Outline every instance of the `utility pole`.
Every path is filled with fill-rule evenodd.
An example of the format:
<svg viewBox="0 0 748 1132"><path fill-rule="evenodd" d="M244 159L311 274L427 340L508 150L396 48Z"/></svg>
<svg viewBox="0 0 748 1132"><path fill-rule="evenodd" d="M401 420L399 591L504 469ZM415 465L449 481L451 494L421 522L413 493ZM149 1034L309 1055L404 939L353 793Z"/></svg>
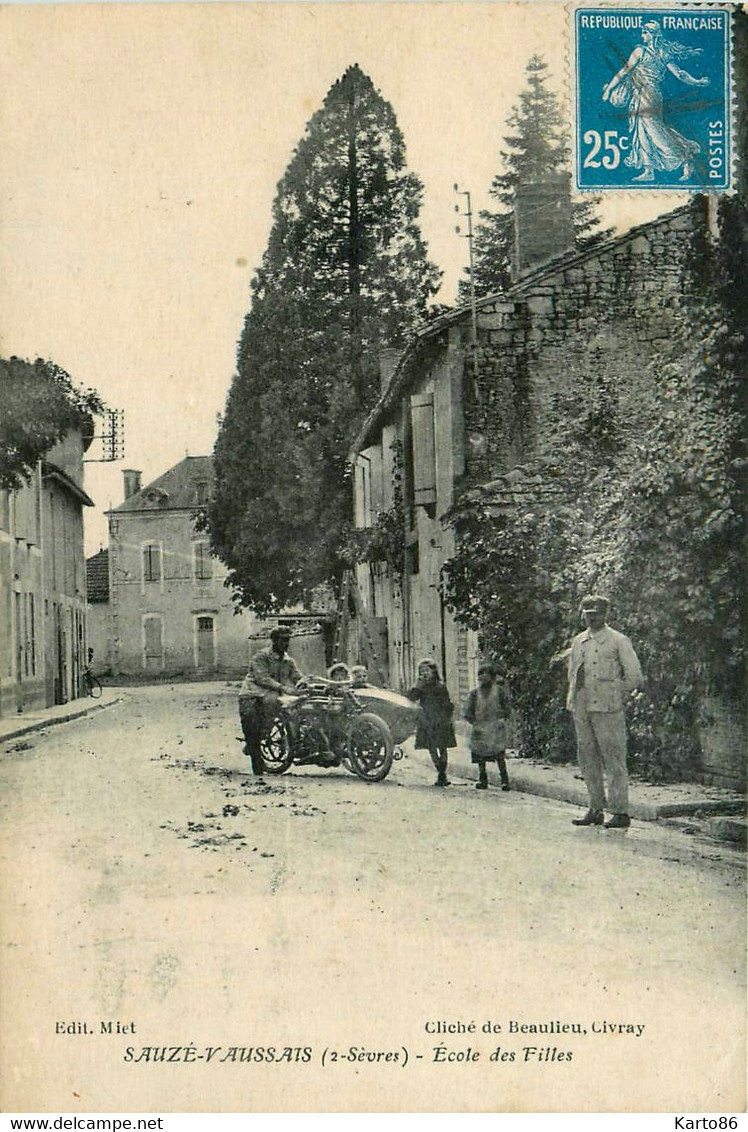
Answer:
<svg viewBox="0 0 748 1132"><path fill-rule="evenodd" d="M479 379L477 320L474 275L473 235L471 200L470 191L459 190L459 186L456 182L453 187L457 194L465 198L465 212L460 213L460 203L455 204L455 211L467 220L467 233L462 232L460 225L456 226L455 230L457 234L467 239L469 252L470 300L471 310L471 345L473 376L473 387L476 403L480 408L481 402Z"/></svg>
<svg viewBox="0 0 748 1132"><path fill-rule="evenodd" d="M104 419L103 432L94 435L93 439L102 440L102 457L84 459L82 463L103 462L113 462L124 457L124 411L120 409L107 409L101 414Z"/></svg>

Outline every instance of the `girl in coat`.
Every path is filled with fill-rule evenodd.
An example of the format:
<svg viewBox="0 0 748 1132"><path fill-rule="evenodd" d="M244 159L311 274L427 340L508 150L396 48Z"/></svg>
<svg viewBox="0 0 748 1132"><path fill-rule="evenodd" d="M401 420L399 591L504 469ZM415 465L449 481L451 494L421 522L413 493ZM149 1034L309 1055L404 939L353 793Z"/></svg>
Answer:
<svg viewBox="0 0 748 1132"><path fill-rule="evenodd" d="M428 749L438 775L435 786L444 787L450 785L447 778L448 748L457 746L452 720L453 707L447 688L441 681L437 666L431 658L425 658L418 663L418 682L406 695L420 705L420 712L415 741L416 749Z"/></svg>

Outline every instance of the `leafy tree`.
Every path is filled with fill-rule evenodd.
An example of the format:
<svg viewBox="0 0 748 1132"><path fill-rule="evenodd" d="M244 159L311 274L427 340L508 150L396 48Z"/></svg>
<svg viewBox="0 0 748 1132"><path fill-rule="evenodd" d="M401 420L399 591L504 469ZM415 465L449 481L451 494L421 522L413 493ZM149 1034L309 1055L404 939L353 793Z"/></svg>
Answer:
<svg viewBox="0 0 748 1132"><path fill-rule="evenodd" d="M252 301L238 348L238 364L215 449L215 493L206 518L213 548L227 565L237 600L261 613L304 600L319 583L334 581L342 566L337 553L348 523L351 490L346 458L352 436L379 394L378 352L386 346L399 346L427 312L427 302L438 286L439 274L428 259L418 225L423 186L405 167L405 144L393 111L356 64L336 82L309 123L278 188L269 243L252 286Z"/></svg>
<svg viewBox="0 0 748 1132"><path fill-rule="evenodd" d="M72 428L91 429L91 415L101 412L104 406L95 391L78 389L64 370L53 362L37 359L32 363L14 356L0 361L0 488L17 491L29 479L38 461Z"/></svg>
<svg viewBox="0 0 748 1132"><path fill-rule="evenodd" d="M480 296L503 290L510 284L514 235L512 210L517 185L530 183L567 167L569 156L569 140L555 92L547 88L548 68L540 56L533 55L526 67L527 86L521 93L507 123L512 132L504 137L505 148L500 153L504 171L494 177L489 193L500 205L496 210L481 210L474 238L474 265L476 294ZM610 233L595 231L600 222L595 213L596 200L585 199L572 205L572 215L577 247L584 248L599 242ZM459 296L465 302L469 296L469 279L459 281Z"/></svg>
<svg viewBox="0 0 748 1132"><path fill-rule="evenodd" d="M686 311L670 350L652 368L656 392L655 413L626 480L620 563L614 579L640 625L653 624L658 640L667 642L666 654L653 655L650 667L662 681L674 681L682 700L708 688L733 698L741 693L743 677L742 628L744 624L745 517L743 493L747 469L743 383L748 364L748 286L744 272L745 238L748 227L746 203L737 198L725 200L720 209L721 238L716 248L699 247L694 268L705 296L695 311Z"/></svg>

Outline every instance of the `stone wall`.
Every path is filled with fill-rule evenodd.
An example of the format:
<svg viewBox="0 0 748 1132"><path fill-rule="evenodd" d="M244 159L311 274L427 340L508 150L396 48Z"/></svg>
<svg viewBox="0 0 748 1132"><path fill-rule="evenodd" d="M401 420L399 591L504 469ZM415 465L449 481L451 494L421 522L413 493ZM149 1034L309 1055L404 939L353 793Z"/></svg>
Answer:
<svg viewBox="0 0 748 1132"><path fill-rule="evenodd" d="M480 377L480 405L472 393L472 371L466 358L463 381L466 407L466 430L483 436L483 445L468 447L467 482L485 482L542 453L566 398L593 396L602 385L617 399L619 425L636 438L651 418L655 405L652 362L671 347L672 329L695 291L692 270L694 246L708 231L703 203L696 201L590 251L526 277L504 295L481 303L478 314ZM735 706L712 701L704 707L707 720L701 731L704 778L720 785L745 786L744 722Z"/></svg>
<svg viewBox="0 0 748 1132"><path fill-rule="evenodd" d="M696 202L592 250L522 280L505 295L479 304L478 319L481 407L477 405L465 367L466 424L469 431L484 431L486 447L467 461L470 477L480 479L505 471L532 454L547 427L552 423L555 402L559 395L579 387L582 376L597 373L611 380L627 407L627 419L632 428L649 413L651 381L646 368L668 340L675 315L674 309L688 288L688 265L694 234L704 223Z"/></svg>

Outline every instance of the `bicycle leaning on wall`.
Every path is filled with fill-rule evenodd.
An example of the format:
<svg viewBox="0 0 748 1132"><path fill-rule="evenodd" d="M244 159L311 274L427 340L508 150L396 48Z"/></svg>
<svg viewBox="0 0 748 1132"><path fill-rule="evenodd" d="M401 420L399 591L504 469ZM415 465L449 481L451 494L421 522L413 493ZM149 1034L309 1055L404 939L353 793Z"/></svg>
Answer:
<svg viewBox="0 0 748 1132"><path fill-rule="evenodd" d="M83 691L89 696L95 699L101 698L103 688L100 680L92 674L90 665L92 661L94 650L91 648L88 649L88 664L82 668L81 674Z"/></svg>

